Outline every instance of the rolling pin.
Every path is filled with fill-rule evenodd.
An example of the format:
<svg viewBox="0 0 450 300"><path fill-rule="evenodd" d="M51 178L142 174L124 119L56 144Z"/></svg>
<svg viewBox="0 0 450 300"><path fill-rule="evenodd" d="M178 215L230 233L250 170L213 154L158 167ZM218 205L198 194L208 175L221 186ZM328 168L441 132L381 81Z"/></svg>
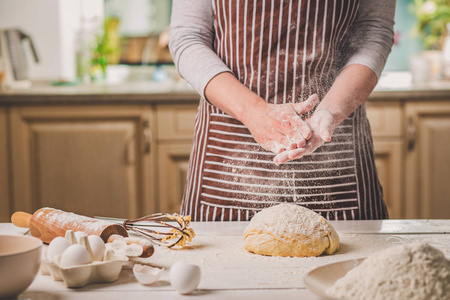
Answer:
<svg viewBox="0 0 450 300"><path fill-rule="evenodd" d="M12 223L18 227L29 228L31 235L40 239L45 243L50 243L54 238L59 236L64 237L67 230L82 231L89 235L99 235L106 243L110 235L117 234L128 238L128 234L126 230L123 226L109 222L75 214L51 208L41 208L32 215L24 212L15 212L11 218Z"/></svg>
<svg viewBox="0 0 450 300"><path fill-rule="evenodd" d="M143 252L139 257L144 258L152 256L154 252L154 247L147 239L135 238L128 238L128 234L125 228L121 225L80 215L51 208L41 208L32 215L28 213L19 211L14 213L11 217L12 223L18 227L29 228L31 235L40 239L46 243L50 243L54 238L59 236L64 237L67 230L82 231L89 235L99 235L106 243L111 236L110 242L114 239L114 235L119 235L127 238L127 244L136 243L143 247Z"/></svg>

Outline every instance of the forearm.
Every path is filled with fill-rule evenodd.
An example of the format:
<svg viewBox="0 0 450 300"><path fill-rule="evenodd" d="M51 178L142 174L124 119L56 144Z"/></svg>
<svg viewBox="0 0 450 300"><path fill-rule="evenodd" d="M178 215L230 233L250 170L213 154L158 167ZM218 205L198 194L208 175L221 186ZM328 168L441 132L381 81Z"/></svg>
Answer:
<svg viewBox="0 0 450 300"><path fill-rule="evenodd" d="M260 97L245 86L230 72L223 72L212 78L206 86L204 91L206 99L212 104L231 116L245 124L247 121L251 113L260 108L262 109L266 103L265 100Z"/></svg>
<svg viewBox="0 0 450 300"><path fill-rule="evenodd" d="M367 0L362 0L353 27L348 35L349 42L346 48L340 50L349 55L344 68L338 76L329 91L323 99L318 109L328 109L339 124L363 103L372 91L376 84L377 80L381 74L382 70L392 46L394 33L393 29L396 0L379 0L375 1Z"/></svg>
<svg viewBox="0 0 450 300"><path fill-rule="evenodd" d="M330 89L316 109L316 111L323 110L329 110L333 116L337 124L339 124L343 121L365 101L373 90L377 82L377 76L372 70L367 67L362 65L354 64L344 68L338 76Z"/></svg>

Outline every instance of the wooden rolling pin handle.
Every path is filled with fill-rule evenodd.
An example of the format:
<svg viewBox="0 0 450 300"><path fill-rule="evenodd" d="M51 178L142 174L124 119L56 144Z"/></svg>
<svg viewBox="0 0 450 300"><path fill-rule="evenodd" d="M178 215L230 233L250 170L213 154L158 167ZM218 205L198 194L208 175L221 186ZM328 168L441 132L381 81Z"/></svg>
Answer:
<svg viewBox="0 0 450 300"><path fill-rule="evenodd" d="M28 213L20 211L16 211L11 217L11 221L15 226L23 228L29 228L30 221L32 217L32 215Z"/></svg>

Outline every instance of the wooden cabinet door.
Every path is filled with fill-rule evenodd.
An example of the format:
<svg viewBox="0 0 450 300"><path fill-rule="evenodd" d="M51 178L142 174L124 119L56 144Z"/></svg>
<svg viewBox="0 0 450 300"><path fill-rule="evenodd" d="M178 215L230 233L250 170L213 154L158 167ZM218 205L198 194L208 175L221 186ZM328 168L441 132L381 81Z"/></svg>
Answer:
<svg viewBox="0 0 450 300"><path fill-rule="evenodd" d="M0 222L9 222L11 213L10 203L9 184L9 171L8 146L7 139L8 135L7 126L7 112L5 108L0 108Z"/></svg>
<svg viewBox="0 0 450 300"><path fill-rule="evenodd" d="M403 161L404 143L400 140L395 140L391 141L387 140L374 139L374 149L375 161L378 177L383 188L384 199L388 209L389 218L394 219L399 219L404 217L402 199L403 201Z"/></svg>
<svg viewBox="0 0 450 300"><path fill-rule="evenodd" d="M128 218L134 218L153 211L152 157L146 151L150 142L145 140L144 133L150 123L151 114L150 109L143 107L65 107L19 107L11 109L12 154L14 209L32 212L41 207L48 206L85 215L96 216L94 215Z"/></svg>
<svg viewBox="0 0 450 300"><path fill-rule="evenodd" d="M367 116L369 120L374 140L374 147L375 161L378 177L383 188L384 199L387 206L390 218L395 219L404 218L403 197L403 170L404 166L403 162L404 154L403 129L402 118L402 108L400 102L380 101L382 102L370 102L366 104L367 112Z"/></svg>
<svg viewBox="0 0 450 300"><path fill-rule="evenodd" d="M433 102L407 103L405 107L407 125L408 143L408 151L406 157L406 175L405 194L407 202L406 208L407 218L417 218L446 219L450 218L450 102Z"/></svg>
<svg viewBox="0 0 450 300"><path fill-rule="evenodd" d="M168 213L179 213L186 180L190 154L192 143L188 142L186 143L178 144L174 143L158 146L158 152L159 170L158 174L159 188L159 208L161 212Z"/></svg>
<svg viewBox="0 0 450 300"><path fill-rule="evenodd" d="M158 167L158 195L159 211L166 213L179 213L186 180L187 172L194 133L194 121L197 109L197 104L179 104L177 105L158 105L156 108L157 119Z"/></svg>

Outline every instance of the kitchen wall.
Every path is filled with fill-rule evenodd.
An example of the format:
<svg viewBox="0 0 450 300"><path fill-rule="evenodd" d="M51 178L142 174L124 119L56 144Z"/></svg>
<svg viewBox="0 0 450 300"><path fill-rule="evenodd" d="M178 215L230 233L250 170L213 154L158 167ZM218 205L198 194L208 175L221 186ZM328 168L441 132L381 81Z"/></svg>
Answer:
<svg viewBox="0 0 450 300"><path fill-rule="evenodd" d="M389 56L384 71L407 71L409 68L409 58L422 50L422 46L418 37L414 35L413 28L416 21L414 16L411 12L410 8L414 0L397 0L394 29L395 33L395 43Z"/></svg>
<svg viewBox="0 0 450 300"><path fill-rule="evenodd" d="M122 37L121 54L121 63L126 64L138 65L145 64L172 64L173 62L167 46L172 2L171 0L105 0L105 17L111 17L119 19L119 33Z"/></svg>
<svg viewBox="0 0 450 300"><path fill-rule="evenodd" d="M169 26L171 10L171 0L105 0L105 16L110 17L116 17L120 19L119 31L122 36L129 37L138 37L159 34Z"/></svg>
<svg viewBox="0 0 450 300"><path fill-rule="evenodd" d="M169 25L171 4L171 0L31 0L0 0L0 27L19 27L32 36L40 59L40 64L34 64L29 56L29 71L31 79L40 79L70 81L75 79L75 59L76 35L81 25L81 20L101 20L105 16L117 16L121 19L119 29L121 36L132 37L138 41L150 35L156 35L160 33ZM413 0L397 0L395 31L396 35L396 42L386 64L385 71L407 71L409 67L409 57L421 50L421 45L418 39L411 34L415 19L410 10L410 6ZM143 50L138 48L139 56Z"/></svg>
<svg viewBox="0 0 450 300"><path fill-rule="evenodd" d="M103 0L0 0L0 28L17 27L29 34L32 38L40 61L38 64L33 63L30 55L29 60L29 74L31 79L41 79L70 81L75 79L75 59L76 35L80 27L82 20L103 20L104 6Z"/></svg>
<svg viewBox="0 0 450 300"><path fill-rule="evenodd" d="M125 36L132 37L140 37L162 32L169 24L170 18L171 0L105 0L105 15L110 16L115 16L121 19L120 29L120 33ZM421 51L422 46L418 37L414 36L413 29L415 22L415 18L411 11L411 6L414 0L397 0L394 31L395 31L395 44L389 57L385 67L385 71L405 71L409 70L409 57Z"/></svg>

